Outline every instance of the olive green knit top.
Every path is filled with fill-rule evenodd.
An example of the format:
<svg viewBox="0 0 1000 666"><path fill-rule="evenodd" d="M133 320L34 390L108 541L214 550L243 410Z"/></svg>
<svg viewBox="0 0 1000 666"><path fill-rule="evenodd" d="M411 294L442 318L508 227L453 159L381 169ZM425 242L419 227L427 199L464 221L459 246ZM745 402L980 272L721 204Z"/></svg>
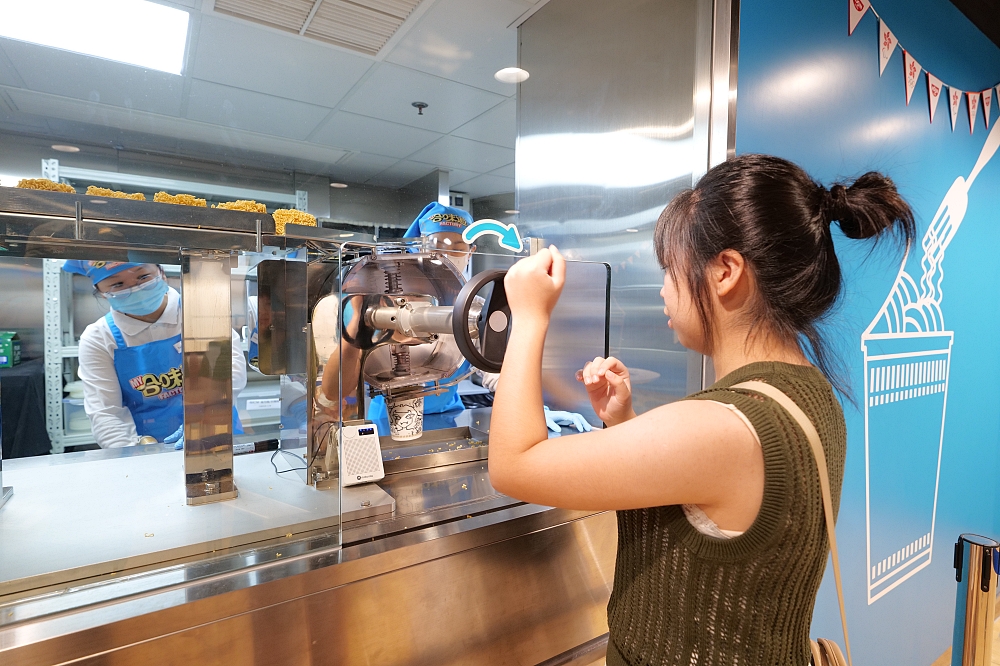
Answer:
<svg viewBox="0 0 1000 666"><path fill-rule="evenodd" d="M827 379L816 368L764 361L737 369L706 390L687 397L733 404L750 420L760 440L764 458L765 482L761 508L752 526L740 536L726 540L703 535L689 523L680 505L618 511L619 536L614 586L608 608L610 635L607 662L609 666L669 665L674 666L802 666L810 662L809 629L816 596L826 564L828 548L818 474L808 440L793 418L771 399L747 390L727 390L732 385L751 380L763 381L783 391L807 414L819 433L827 459L835 513L839 506L846 448L846 430L841 408Z"/></svg>

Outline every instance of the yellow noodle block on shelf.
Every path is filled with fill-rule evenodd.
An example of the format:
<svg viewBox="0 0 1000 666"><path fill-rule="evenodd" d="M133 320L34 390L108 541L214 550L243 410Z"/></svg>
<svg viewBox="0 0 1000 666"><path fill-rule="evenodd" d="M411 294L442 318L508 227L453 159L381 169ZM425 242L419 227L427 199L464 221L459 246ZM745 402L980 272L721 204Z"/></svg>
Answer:
<svg viewBox="0 0 1000 666"><path fill-rule="evenodd" d="M93 186L89 186L86 191L86 195L93 196L98 196L110 198L131 199L129 200L145 201L146 199L143 193L128 193L120 191L116 191L106 188Z"/></svg>
<svg viewBox="0 0 1000 666"><path fill-rule="evenodd" d="M237 201L221 203L217 205L213 204L212 207L213 208L261 213L266 213L266 205L252 200L237 200Z"/></svg>
<svg viewBox="0 0 1000 666"><path fill-rule="evenodd" d="M40 178L38 179L21 179L17 185L16 188L63 192L66 193L77 193L74 188L66 184L58 183L46 178Z"/></svg>
<svg viewBox="0 0 1000 666"><path fill-rule="evenodd" d="M207 203L205 199L201 198L197 198L189 194L182 194L172 195L162 191L154 194L154 202L201 207L207 207Z"/></svg>
<svg viewBox="0 0 1000 666"><path fill-rule="evenodd" d="M317 222L316 217L307 213L293 209L276 209L272 214L275 223L276 235L284 235L286 225L292 224L295 225L317 227Z"/></svg>

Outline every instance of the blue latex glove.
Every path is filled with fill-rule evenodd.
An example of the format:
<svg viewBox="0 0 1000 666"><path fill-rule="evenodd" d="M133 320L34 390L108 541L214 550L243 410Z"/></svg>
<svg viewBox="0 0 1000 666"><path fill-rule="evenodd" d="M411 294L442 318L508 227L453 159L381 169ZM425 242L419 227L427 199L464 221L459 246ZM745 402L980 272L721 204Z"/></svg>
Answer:
<svg viewBox="0 0 1000 666"><path fill-rule="evenodd" d="M173 433L163 439L164 444L174 444L175 451L183 449L184 443L184 429L183 424Z"/></svg>
<svg viewBox="0 0 1000 666"><path fill-rule="evenodd" d="M592 430L592 426L587 422L581 414L562 411L551 411L548 407L544 407L544 414L547 427L552 431L558 433L562 431L560 425L571 426L575 428L578 432L588 432Z"/></svg>

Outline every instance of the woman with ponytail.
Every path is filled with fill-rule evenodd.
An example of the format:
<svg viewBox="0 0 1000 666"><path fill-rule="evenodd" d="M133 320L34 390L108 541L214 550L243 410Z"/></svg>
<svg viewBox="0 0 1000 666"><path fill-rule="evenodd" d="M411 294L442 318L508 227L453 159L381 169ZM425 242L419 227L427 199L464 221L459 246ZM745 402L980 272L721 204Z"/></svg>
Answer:
<svg viewBox="0 0 1000 666"><path fill-rule="evenodd" d="M565 261L554 246L519 262L506 274L505 285L514 324L494 404L490 448L490 478L497 489L526 502L577 509L618 511L619 541L614 587L609 606L608 665L807 665L810 659L809 626L828 551L818 472L806 434L789 412L757 391L731 387L750 381L763 382L785 393L805 414L818 432L828 467L834 507L839 506L846 449L846 426L833 387L844 387L818 328L841 294L842 280L831 228L834 223L852 240L894 236L909 244L916 234L912 212L889 178L873 172L826 189L789 161L767 155L743 155L711 169L694 188L678 194L659 217L654 238L658 259L665 273L662 294L669 325L682 345L711 357L719 380L709 388L637 416L632 409L628 368L615 358L596 358L578 373L606 430L547 440L541 393L541 357L548 321L565 279Z"/></svg>

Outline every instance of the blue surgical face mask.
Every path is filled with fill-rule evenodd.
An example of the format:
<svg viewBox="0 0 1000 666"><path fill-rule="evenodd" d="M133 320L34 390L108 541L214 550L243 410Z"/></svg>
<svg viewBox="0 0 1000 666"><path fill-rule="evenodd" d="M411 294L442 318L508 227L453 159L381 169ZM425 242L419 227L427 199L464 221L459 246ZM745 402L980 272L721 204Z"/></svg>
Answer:
<svg viewBox="0 0 1000 666"><path fill-rule="evenodd" d="M141 285L121 292L108 292L103 294L109 302L111 308L124 314L140 316L148 315L156 311L161 305L169 287L161 275Z"/></svg>

